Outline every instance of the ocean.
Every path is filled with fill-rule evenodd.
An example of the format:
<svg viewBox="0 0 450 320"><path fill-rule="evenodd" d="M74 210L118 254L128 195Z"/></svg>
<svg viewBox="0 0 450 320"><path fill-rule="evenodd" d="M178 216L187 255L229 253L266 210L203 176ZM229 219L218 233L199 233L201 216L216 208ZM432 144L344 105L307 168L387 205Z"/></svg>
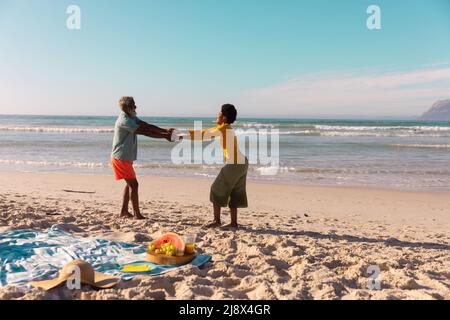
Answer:
<svg viewBox="0 0 450 320"><path fill-rule="evenodd" d="M450 191L450 122L399 121L395 120L332 120L310 119L270 119L244 118L234 124L243 153L249 154L254 146L245 142L245 133L256 129L270 141L274 134L279 130L279 168L274 171L269 165L260 163L250 164L248 180L306 185L387 187L401 189ZM0 171L9 171L83 173L111 175L110 157L115 117L103 116L26 116L0 115ZM171 158L171 152L176 143L139 136L138 160L135 165L138 176L150 175L184 177L214 178L220 168L220 164L174 164ZM140 117L146 121L165 128L185 129L194 127L194 121L203 121L203 127L213 127L215 118Z"/></svg>

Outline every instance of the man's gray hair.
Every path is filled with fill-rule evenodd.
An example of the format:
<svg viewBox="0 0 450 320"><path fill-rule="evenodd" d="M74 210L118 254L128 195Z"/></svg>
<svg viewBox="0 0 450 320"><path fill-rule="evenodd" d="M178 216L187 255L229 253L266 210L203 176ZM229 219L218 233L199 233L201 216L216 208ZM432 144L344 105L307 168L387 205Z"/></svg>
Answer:
<svg viewBox="0 0 450 320"><path fill-rule="evenodd" d="M135 105L134 98L129 96L123 96L119 101L119 105L122 110L131 106Z"/></svg>

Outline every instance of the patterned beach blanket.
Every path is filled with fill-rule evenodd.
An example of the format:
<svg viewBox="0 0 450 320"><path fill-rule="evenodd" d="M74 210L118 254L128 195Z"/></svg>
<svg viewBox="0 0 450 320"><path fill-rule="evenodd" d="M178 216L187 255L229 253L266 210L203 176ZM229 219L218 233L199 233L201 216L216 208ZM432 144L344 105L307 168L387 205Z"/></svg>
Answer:
<svg viewBox="0 0 450 320"><path fill-rule="evenodd" d="M45 280L57 277L59 272L65 264L75 259L81 259L91 264L96 271L119 276L126 280L132 278L137 273L125 273L120 271L124 265L131 264L137 265L146 264L150 266L148 271L141 274L156 275L180 268L199 267L212 259L210 255L199 255L189 264L182 266L164 266L156 265L146 262L146 246L98 239L77 237L59 229L57 224L45 231L25 230L17 230L0 233L0 287L11 285L22 287L30 287L27 282L35 280Z"/></svg>

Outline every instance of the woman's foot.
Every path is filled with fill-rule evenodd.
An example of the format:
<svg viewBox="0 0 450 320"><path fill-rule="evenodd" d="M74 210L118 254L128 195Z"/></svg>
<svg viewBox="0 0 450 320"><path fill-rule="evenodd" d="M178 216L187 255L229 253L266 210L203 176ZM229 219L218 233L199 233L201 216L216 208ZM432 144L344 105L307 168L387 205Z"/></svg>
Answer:
<svg viewBox="0 0 450 320"><path fill-rule="evenodd" d="M143 220L148 219L139 213L135 215L134 218L136 220Z"/></svg>
<svg viewBox="0 0 450 320"><path fill-rule="evenodd" d="M219 221L214 221L210 223L203 226L202 228L205 229L216 228L221 226L221 222Z"/></svg>
<svg viewBox="0 0 450 320"><path fill-rule="evenodd" d="M124 211L123 213L122 211L119 217L122 218L133 218L133 215L128 212L129 211Z"/></svg>
<svg viewBox="0 0 450 320"><path fill-rule="evenodd" d="M226 230L235 231L239 228L238 224L237 224L232 223L228 224L222 227L222 229Z"/></svg>

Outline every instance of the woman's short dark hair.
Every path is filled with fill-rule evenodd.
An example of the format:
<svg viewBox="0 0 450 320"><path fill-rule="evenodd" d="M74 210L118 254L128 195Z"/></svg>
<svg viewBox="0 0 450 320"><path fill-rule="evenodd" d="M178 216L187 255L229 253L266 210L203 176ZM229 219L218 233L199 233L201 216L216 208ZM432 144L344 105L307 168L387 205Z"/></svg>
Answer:
<svg viewBox="0 0 450 320"><path fill-rule="evenodd" d="M222 115L226 117L227 119L227 123L231 124L235 122L237 115L237 111L234 105L230 104L224 104L221 109Z"/></svg>

